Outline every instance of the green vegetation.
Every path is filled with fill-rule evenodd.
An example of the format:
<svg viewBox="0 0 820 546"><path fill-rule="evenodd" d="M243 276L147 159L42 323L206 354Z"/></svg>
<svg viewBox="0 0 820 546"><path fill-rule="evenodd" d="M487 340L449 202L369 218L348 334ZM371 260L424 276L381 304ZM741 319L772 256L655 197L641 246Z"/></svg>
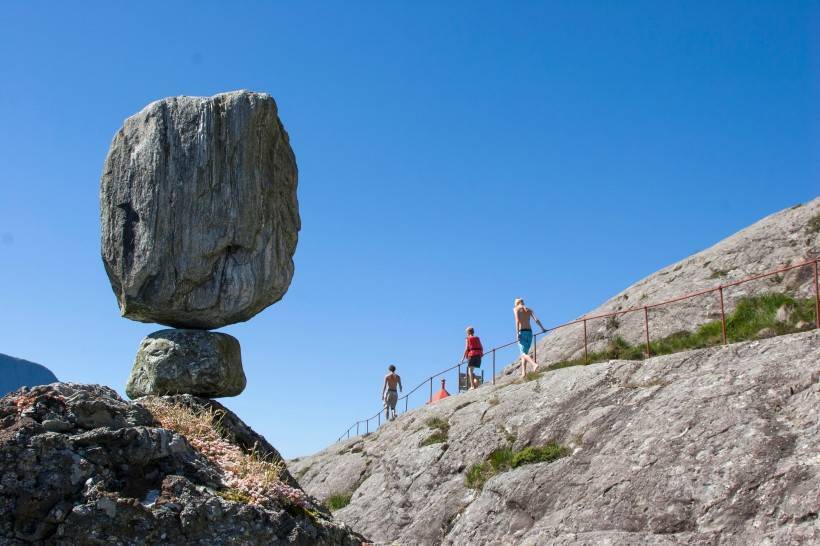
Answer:
<svg viewBox="0 0 820 546"><path fill-rule="evenodd" d="M486 461L472 465L466 473L465 478L467 487L479 489L492 477L502 472L527 464L542 462L550 462L569 455L569 449L554 442L551 442L542 447L526 447L518 452L508 446L494 450L488 457Z"/></svg>
<svg viewBox="0 0 820 546"><path fill-rule="evenodd" d="M225 500L233 502L237 502L247 504L251 503L251 497L246 493L238 489L233 489L233 488L215 492Z"/></svg>
<svg viewBox="0 0 820 546"><path fill-rule="evenodd" d="M542 369L535 371L527 372L525 376L524 377L524 381L532 381L536 380L542 376L545 372L546 370L542 368Z"/></svg>
<svg viewBox="0 0 820 546"><path fill-rule="evenodd" d="M327 499L326 504L331 511L335 511L345 507L350 503L352 497L352 493L337 493L332 495Z"/></svg>
<svg viewBox="0 0 820 546"><path fill-rule="evenodd" d="M434 417L427 420L425 424L435 431L420 443L420 447L444 442L447 439L449 430L449 423L437 417Z"/></svg>
<svg viewBox="0 0 820 546"><path fill-rule="evenodd" d="M811 235L820 232L820 214L817 214L810 219L808 223L806 228L807 232Z"/></svg>
<svg viewBox="0 0 820 546"><path fill-rule="evenodd" d="M710 279L714 279L723 278L727 276L728 275L728 271L724 270L717 270L713 271L709 278Z"/></svg>
<svg viewBox="0 0 820 546"><path fill-rule="evenodd" d="M753 339L764 329L771 329L776 336L800 331L796 325L801 322L811 323L814 319L814 302L813 298L797 299L781 293L767 293L762 295L744 297L739 300L735 310L726 316L727 341L736 342ZM695 332L680 331L650 343L651 352L653 356L668 354L722 344L722 327L720 319L701 325ZM644 345L633 345L617 335L603 351L589 353L588 359L580 358L558 362L550 366L550 370L617 359L640 360L646 357ZM793 310L786 322L776 321L777 310L784 306ZM537 371L532 379L539 377Z"/></svg>

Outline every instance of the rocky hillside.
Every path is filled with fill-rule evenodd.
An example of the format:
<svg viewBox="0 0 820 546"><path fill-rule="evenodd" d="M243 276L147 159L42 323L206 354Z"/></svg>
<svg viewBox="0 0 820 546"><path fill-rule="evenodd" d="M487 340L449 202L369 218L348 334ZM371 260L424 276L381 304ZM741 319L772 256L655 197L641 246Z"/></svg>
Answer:
<svg viewBox="0 0 820 546"><path fill-rule="evenodd" d="M284 467L277 451L219 403L187 395L141 398L136 404L123 401L112 389L100 386L59 383L17 391L0 399L0 545L49 544L70 546L110 544L129 545L159 544L223 545L294 544L360 545L363 537L334 522L326 510L303 492Z"/></svg>
<svg viewBox="0 0 820 546"><path fill-rule="evenodd" d="M288 463L291 471L308 492L341 507L333 515L373 540L406 544L807 544L820 542L820 458L820 421L816 418L820 397L820 331L806 332L652 358L644 361L615 361L550 371L533 380L511 380L447 399L402 415L375 433L336 444L316 455Z"/></svg>
<svg viewBox="0 0 820 546"><path fill-rule="evenodd" d="M663 301L776 269L782 266L820 257L820 196L811 201L769 216L707 249L644 278L585 315L592 316L614 312ZM681 331L692 331L702 324L720 318L720 302L715 293L670 306L650 309L649 316L652 339L657 339ZM813 276L809 266L780 275L725 290L726 311L732 311L743 296L771 291L785 293L795 297L813 296ZM633 344L644 343L644 318L642 312L635 312L612 319L599 319L588 322L589 351L601 351L618 336ZM541 338L536 349L538 362L553 363L583 356L583 325L576 325L557 330ZM519 366L517 362L505 371L509 373Z"/></svg>
<svg viewBox="0 0 820 546"><path fill-rule="evenodd" d="M39 385L49 384L57 381L56 376L52 372L42 365L6 355L0 353L0 396L4 395L21 387L25 386L29 387Z"/></svg>

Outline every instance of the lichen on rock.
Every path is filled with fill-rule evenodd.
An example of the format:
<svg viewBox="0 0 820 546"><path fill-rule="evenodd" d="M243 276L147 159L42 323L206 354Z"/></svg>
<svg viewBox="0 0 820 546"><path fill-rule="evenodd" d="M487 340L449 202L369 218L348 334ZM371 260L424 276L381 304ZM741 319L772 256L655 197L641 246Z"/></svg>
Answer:
<svg viewBox="0 0 820 546"><path fill-rule="evenodd" d="M343 525L334 523L325 509L302 491L286 470L280 468L277 485L255 493L286 493L261 497L230 495L237 485L231 478L231 461L254 459L265 462L268 470L282 466L279 454L228 410L212 401L189 396L147 399L145 404L123 401L113 390L101 386L59 383L15 391L0 399L0 543L18 545L33 543L80 546L115 542L123 545L168 544L220 545L293 544L359 545L364 539ZM163 425L150 410L157 404L190 412L189 416L219 416L219 435L201 419L193 423L210 431L208 439L189 428L183 431L191 437ZM203 448L202 441L222 450L212 451Z"/></svg>
<svg viewBox="0 0 820 546"><path fill-rule="evenodd" d="M225 333L186 329L167 329L150 334L141 343L125 391L131 399L149 395L165 395L188 394L201 397L212 398L235 396L241 393L247 384L242 365L240 345L235 338Z"/></svg>

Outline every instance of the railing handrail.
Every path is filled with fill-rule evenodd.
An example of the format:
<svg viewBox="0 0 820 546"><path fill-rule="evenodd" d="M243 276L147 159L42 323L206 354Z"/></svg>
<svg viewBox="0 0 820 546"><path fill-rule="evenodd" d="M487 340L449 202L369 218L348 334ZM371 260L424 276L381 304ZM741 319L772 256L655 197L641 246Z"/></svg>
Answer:
<svg viewBox="0 0 820 546"><path fill-rule="evenodd" d="M777 269L744 278L725 284L720 284L711 288L689 293L652 304L646 304L612 312L595 315L583 315L577 319L551 327L533 335L533 344L537 343L537 336L558 330L565 327L583 323L594 320L619 316L638 311L644 311L711 293L721 291L725 289L782 273L812 264L820 264L820 257L806 260L793 265L781 266ZM467 360L463 359L454 365L427 377L415 387L397 399L397 406L399 401L408 399L410 395L437 377L460 367ZM355 427L361 424L377 418L381 415L383 407L371 417L357 421L342 434L337 441L339 441ZM516 344L517 340L512 341L486 350L482 354L489 354ZM820 299L817 294L817 279L815 274L816 310L820 308ZM820 328L820 320L815 316L815 327Z"/></svg>

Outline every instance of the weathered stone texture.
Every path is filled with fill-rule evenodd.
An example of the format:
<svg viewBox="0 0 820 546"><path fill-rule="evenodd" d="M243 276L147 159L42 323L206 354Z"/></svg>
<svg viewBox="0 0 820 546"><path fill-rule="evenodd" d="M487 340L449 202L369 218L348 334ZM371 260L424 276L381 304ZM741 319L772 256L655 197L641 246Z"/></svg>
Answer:
<svg viewBox="0 0 820 546"><path fill-rule="evenodd" d="M483 387L404 414L367 437L348 439L315 455L289 462L290 469L308 493L324 498L334 493L353 493L350 504L333 515L376 541L410 544L493 545L590 544L816 544L820 539L820 460L820 419L820 332L814 331L652 358L642 362L616 361L556 370L530 382L505 378L499 385ZM554 440L572 449L572 455L553 462L526 465L492 477L479 492L465 486L465 472L497 448L512 444L514 449L545 444ZM433 416L450 423L446 442L419 447L432 430L425 422Z"/></svg>
<svg viewBox="0 0 820 546"><path fill-rule="evenodd" d="M143 322L156 322L179 328L214 328L246 320L283 297L294 273L293 260L300 223L297 199L297 167L287 134L280 121L272 96L240 90L211 97L175 97L154 102L127 120L114 138L105 162L101 182L102 257L123 316Z"/></svg>
<svg viewBox="0 0 820 546"><path fill-rule="evenodd" d="M187 394L210 398L238 396L246 387L246 378L242 367L240 345L234 337L224 333L187 329L167 329L150 334L140 344L134 365L126 387L126 392L131 399L149 395L164 395Z"/></svg>
<svg viewBox="0 0 820 546"><path fill-rule="evenodd" d="M100 386L59 383L14 392L0 399L0 545L38 544L68 546L119 544L124 546L189 544L198 546L225 545L360 545L364 538L336 523L320 508L308 514L284 503L263 507L226 500L216 492L223 490L223 470L193 448L186 438L174 431L159 427L145 406L121 400L113 390ZM280 460L279 454L229 411L220 422L229 439L247 451L256 446L258 454L272 461ZM197 409L225 409L212 401L186 396L171 399ZM281 479L293 485L293 478L285 472Z"/></svg>

